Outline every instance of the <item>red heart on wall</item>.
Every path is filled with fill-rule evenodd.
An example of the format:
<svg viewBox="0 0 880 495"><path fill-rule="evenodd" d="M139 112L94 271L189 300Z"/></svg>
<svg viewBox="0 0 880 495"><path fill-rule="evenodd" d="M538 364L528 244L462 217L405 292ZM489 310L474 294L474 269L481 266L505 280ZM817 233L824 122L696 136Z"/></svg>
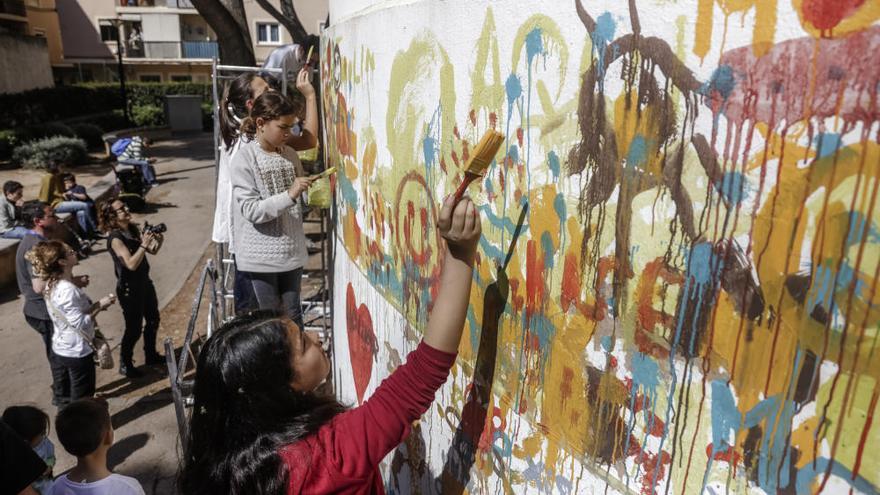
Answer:
<svg viewBox="0 0 880 495"><path fill-rule="evenodd" d="M820 30L829 30L834 28L844 19L856 11L866 0L804 0L802 7L803 17L808 21L816 28Z"/></svg>
<svg viewBox="0 0 880 495"><path fill-rule="evenodd" d="M357 305L352 285L350 282L347 287L346 302L346 323L351 364L356 392L359 404L363 402L363 397L369 382L372 371L373 361L378 351L378 347L369 310L364 304Z"/></svg>

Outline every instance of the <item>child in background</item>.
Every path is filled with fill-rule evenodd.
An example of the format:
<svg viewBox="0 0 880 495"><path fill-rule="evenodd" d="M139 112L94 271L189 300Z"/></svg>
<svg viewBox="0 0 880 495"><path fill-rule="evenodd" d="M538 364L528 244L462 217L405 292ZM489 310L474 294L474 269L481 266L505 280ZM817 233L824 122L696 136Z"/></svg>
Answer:
<svg viewBox="0 0 880 495"><path fill-rule="evenodd" d="M77 200L70 200L66 198L62 176L60 170L60 163L54 160L49 162L46 173L41 179L41 186L39 196L39 200L50 205L56 213L75 213L79 227L86 238L93 238L97 232L96 219L92 214L87 203Z"/></svg>
<svg viewBox="0 0 880 495"><path fill-rule="evenodd" d="M28 229L19 224L21 207L23 206L23 185L17 181L11 180L3 183L3 194L0 198L0 237L11 239L20 239L27 233Z"/></svg>
<svg viewBox="0 0 880 495"><path fill-rule="evenodd" d="M49 417L44 411L32 406L10 406L3 412L2 419L10 427L24 440L28 443L33 450L45 463L47 468L40 478L32 483L31 487L40 494L46 494L52 483L52 470L55 464L55 458L54 445L48 437L49 425Z"/></svg>
<svg viewBox="0 0 880 495"><path fill-rule="evenodd" d="M143 150L151 144L150 139L142 136L132 136L129 143L125 148L118 156L117 163L135 166L139 168L144 179L150 186L155 186L159 184L156 178L154 169L151 164L155 162L155 158L147 158Z"/></svg>
<svg viewBox="0 0 880 495"><path fill-rule="evenodd" d="M93 218L97 218L97 212L94 201L88 194L85 187L77 184L75 175L71 173L63 173L62 178L65 191L64 195L66 200L71 201L79 201L84 202L89 205L90 214ZM95 234L99 237L100 237L100 234Z"/></svg>
<svg viewBox="0 0 880 495"><path fill-rule="evenodd" d="M109 411L105 402L89 398L73 402L61 410L56 417L56 432L59 440L66 451L77 458L77 464L67 473L58 477L49 493L55 495L145 495L144 489L136 479L114 473L107 468L107 453L113 444L114 438Z"/></svg>

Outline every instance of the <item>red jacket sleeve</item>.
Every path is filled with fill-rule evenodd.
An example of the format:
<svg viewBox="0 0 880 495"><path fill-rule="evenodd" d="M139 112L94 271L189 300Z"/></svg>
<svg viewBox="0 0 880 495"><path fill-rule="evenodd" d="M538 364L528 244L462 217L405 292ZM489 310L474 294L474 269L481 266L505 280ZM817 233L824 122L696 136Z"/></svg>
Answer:
<svg viewBox="0 0 880 495"><path fill-rule="evenodd" d="M380 384L377 390L363 405L336 417L325 427L319 430L317 440L342 476L357 478L369 476L387 454L399 445L409 433L411 423L421 417L433 402L436 391L444 384L457 355L437 350L421 342L417 349L409 354L405 363Z"/></svg>

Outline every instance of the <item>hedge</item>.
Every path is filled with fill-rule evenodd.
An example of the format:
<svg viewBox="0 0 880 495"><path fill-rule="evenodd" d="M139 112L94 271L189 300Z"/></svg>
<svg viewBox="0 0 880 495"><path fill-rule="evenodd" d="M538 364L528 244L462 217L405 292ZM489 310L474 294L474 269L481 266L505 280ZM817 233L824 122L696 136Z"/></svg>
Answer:
<svg viewBox="0 0 880 495"><path fill-rule="evenodd" d="M41 124L54 121L72 119L86 115L113 111L121 108L121 97L118 83L90 83L78 85L36 89L20 93L0 95L0 129ZM128 100L132 108L151 105L163 108L165 94L200 95L205 102L212 102L212 89L210 83L149 83L133 82L126 85Z"/></svg>
<svg viewBox="0 0 880 495"><path fill-rule="evenodd" d="M16 147L12 155L12 160L14 164L27 168L36 169L46 169L50 161L57 161L66 166L74 166L84 164L87 159L86 143L82 139L62 136L55 136L33 141Z"/></svg>

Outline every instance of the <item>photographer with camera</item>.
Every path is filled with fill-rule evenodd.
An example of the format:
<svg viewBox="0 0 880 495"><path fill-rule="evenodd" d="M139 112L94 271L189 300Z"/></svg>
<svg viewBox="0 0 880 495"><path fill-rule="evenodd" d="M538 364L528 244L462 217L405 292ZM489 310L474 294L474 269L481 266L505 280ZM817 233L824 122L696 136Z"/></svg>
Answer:
<svg viewBox="0 0 880 495"><path fill-rule="evenodd" d="M159 250L164 239L162 234L166 229L164 224L151 226L146 222L142 230L134 223L128 207L119 199L101 206L101 225L107 235L108 249L113 260L117 283L116 293L124 315L125 329L121 345L119 373L130 378L142 377L142 373L133 366L133 348L143 332L145 360L146 365L164 364L165 359L156 349L156 336L160 320L156 290L149 274L149 264L147 260L147 254L155 255Z"/></svg>

